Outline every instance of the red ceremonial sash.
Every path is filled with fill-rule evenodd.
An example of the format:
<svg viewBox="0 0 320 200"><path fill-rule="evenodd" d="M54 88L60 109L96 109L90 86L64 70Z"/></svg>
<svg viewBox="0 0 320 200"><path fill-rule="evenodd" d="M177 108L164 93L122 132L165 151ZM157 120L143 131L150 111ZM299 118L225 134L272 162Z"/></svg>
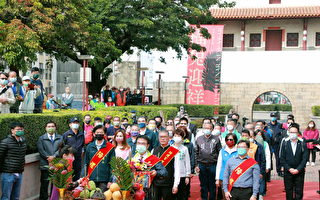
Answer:
<svg viewBox="0 0 320 200"><path fill-rule="evenodd" d="M161 160L163 165L166 167L167 165L174 157L179 151L178 149L172 146L171 146L161 155L160 160Z"/></svg>
<svg viewBox="0 0 320 200"><path fill-rule="evenodd" d="M232 171L229 181L228 187L228 191L230 192L236 180L241 176L249 169L257 163L254 159L250 158L248 158L240 164Z"/></svg>
<svg viewBox="0 0 320 200"><path fill-rule="evenodd" d="M88 173L87 177L91 177L90 176L94 170L98 165L104 158L114 147L115 146L108 142L106 143L106 147L102 148L98 151L95 154L92 158L89 165L88 169Z"/></svg>
<svg viewBox="0 0 320 200"><path fill-rule="evenodd" d="M159 161L160 163L160 160L157 156L153 155L150 156L144 160L150 167L151 168L155 166Z"/></svg>

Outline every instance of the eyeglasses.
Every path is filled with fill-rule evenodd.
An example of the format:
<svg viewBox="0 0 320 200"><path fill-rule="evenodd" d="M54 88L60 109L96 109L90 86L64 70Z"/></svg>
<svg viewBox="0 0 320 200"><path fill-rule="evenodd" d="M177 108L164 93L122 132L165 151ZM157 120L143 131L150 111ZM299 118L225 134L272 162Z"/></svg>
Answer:
<svg viewBox="0 0 320 200"><path fill-rule="evenodd" d="M234 139L226 139L226 141L234 141Z"/></svg>
<svg viewBox="0 0 320 200"><path fill-rule="evenodd" d="M0 78L2 80L7 80L7 78Z"/></svg>

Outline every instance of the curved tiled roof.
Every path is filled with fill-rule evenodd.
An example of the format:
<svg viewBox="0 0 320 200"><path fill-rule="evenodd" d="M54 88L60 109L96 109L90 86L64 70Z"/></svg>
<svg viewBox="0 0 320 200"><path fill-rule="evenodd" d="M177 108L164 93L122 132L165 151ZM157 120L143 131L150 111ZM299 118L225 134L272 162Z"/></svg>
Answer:
<svg viewBox="0 0 320 200"><path fill-rule="evenodd" d="M320 6L305 6L301 7L273 7L251 8L213 8L210 10L213 17L217 19L223 20L224 19L257 19L292 18L309 18L320 17Z"/></svg>

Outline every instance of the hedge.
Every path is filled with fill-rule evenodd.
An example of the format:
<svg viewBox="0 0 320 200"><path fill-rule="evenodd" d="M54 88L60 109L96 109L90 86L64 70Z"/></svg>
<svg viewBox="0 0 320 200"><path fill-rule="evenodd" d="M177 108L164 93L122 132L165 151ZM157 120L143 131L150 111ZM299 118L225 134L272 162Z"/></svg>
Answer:
<svg viewBox="0 0 320 200"><path fill-rule="evenodd" d="M313 116L320 116L320 106L312 106L312 112Z"/></svg>
<svg viewBox="0 0 320 200"><path fill-rule="evenodd" d="M214 116L214 112L217 107L219 111L219 114L228 114L230 110L231 109L233 108L232 105L199 105L181 104L170 104L166 106L176 107L179 111L180 106L184 106L185 110L191 118L192 117L210 117Z"/></svg>
<svg viewBox="0 0 320 200"><path fill-rule="evenodd" d="M254 104L253 106L253 110L256 111L292 111L292 106L287 104L272 104L268 105Z"/></svg>
<svg viewBox="0 0 320 200"><path fill-rule="evenodd" d="M98 110L114 111L118 111L130 113L131 111L135 110L137 116L145 116L149 119L153 118L160 115L160 112L161 110L166 121L168 119L173 119L177 114L178 110L176 107L164 106L157 106L151 105L149 106L125 106L117 107L99 108Z"/></svg>
<svg viewBox="0 0 320 200"><path fill-rule="evenodd" d="M0 114L0 139L5 138L10 132L9 126L13 122L20 122L24 124L25 128L25 135L27 142L28 147L27 150L27 154L37 152L36 142L41 135L45 133L45 124L49 121L54 121L57 125L57 133L62 134L69 129L69 119L73 117L78 117L82 121L84 115L89 114L93 117L98 117L105 118L107 115L123 117L129 117L129 113L122 112L116 111L87 111L85 112L73 110L63 110L60 112L46 111L41 114Z"/></svg>

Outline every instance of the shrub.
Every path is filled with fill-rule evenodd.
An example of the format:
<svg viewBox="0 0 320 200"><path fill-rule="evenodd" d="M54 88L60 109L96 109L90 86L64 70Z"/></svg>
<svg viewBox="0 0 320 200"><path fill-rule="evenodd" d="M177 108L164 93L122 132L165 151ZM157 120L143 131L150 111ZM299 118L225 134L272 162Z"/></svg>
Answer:
<svg viewBox="0 0 320 200"><path fill-rule="evenodd" d="M136 111L136 115L139 116L145 116L149 119L153 118L160 115L160 112L162 112L165 120L169 119L173 119L177 114L178 110L176 107L164 106L123 106L119 107L111 107L98 109L100 110L109 111L117 111L126 112L130 114L131 111L134 110Z"/></svg>
<svg viewBox="0 0 320 200"><path fill-rule="evenodd" d="M287 104L272 104L268 105L254 104L253 106L253 110L256 111L292 111L292 106Z"/></svg>
<svg viewBox="0 0 320 200"><path fill-rule="evenodd" d="M41 114L0 114L0 139L5 138L10 132L9 127L12 122L20 122L24 124L25 128L25 135L27 142L27 153L32 153L37 152L36 144L38 139L41 135L45 133L45 124L49 121L54 121L57 125L57 133L62 134L69 129L69 119L73 117L78 117L82 121L84 115L89 114L93 117L100 117L104 119L107 115L123 117L128 117L129 115L128 113L116 111L88 111L84 112L75 110L61 110L60 112L46 111Z"/></svg>
<svg viewBox="0 0 320 200"><path fill-rule="evenodd" d="M315 116L320 116L320 106L312 106L312 114Z"/></svg>

